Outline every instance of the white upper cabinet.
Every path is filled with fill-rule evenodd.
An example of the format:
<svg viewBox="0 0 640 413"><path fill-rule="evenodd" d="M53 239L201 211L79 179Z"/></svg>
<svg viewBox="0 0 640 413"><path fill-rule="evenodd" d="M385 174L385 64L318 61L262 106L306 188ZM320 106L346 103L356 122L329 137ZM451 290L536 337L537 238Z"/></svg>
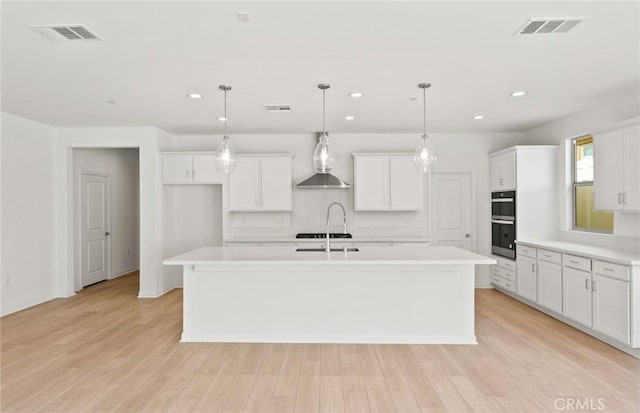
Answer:
<svg viewBox="0 0 640 413"><path fill-rule="evenodd" d="M163 184L177 184L192 183L192 156L186 155L164 155L162 159L163 165Z"/></svg>
<svg viewBox="0 0 640 413"><path fill-rule="evenodd" d="M229 211L292 211L292 178L291 155L238 155L235 169L230 175L229 189L230 193L229 202Z"/></svg>
<svg viewBox="0 0 640 413"><path fill-rule="evenodd" d="M640 211L640 161L640 125L634 125L605 132L594 135L594 206L596 210L621 211Z"/></svg>
<svg viewBox="0 0 640 413"><path fill-rule="evenodd" d="M354 203L356 211L416 211L422 208L422 181L421 176L415 168L412 154L354 154Z"/></svg>
<svg viewBox="0 0 640 413"><path fill-rule="evenodd" d="M224 179L224 175L217 171L215 167L215 155L212 153L194 154L176 153L162 153L163 181L164 184L221 184Z"/></svg>
<svg viewBox="0 0 640 413"><path fill-rule="evenodd" d="M516 189L516 152L514 151L490 157L490 161L491 191L513 190Z"/></svg>

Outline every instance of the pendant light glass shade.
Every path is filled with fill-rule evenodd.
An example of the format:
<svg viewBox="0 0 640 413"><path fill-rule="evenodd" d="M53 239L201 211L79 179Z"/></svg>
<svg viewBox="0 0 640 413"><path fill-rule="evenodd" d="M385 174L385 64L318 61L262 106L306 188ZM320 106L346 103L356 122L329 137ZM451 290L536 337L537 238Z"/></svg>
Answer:
<svg viewBox="0 0 640 413"><path fill-rule="evenodd" d="M215 156L215 166L218 171L227 174L231 173L235 168L236 161L236 157L235 152L230 143L230 140L228 136L224 136L222 140L218 145L218 149Z"/></svg>
<svg viewBox="0 0 640 413"><path fill-rule="evenodd" d="M313 156L313 163L315 171L319 173L329 173L333 167L334 159L330 152L329 145L329 138L325 128L325 109L326 105L325 98L326 90L331 86L328 84L319 84L318 88L322 90L323 96L322 128L322 133L318 140Z"/></svg>
<svg viewBox="0 0 640 413"><path fill-rule="evenodd" d="M328 137L325 133L319 139L313 155L313 164L316 172L323 173L327 173L331 171L334 161L334 159L329 150L329 146Z"/></svg>
<svg viewBox="0 0 640 413"><path fill-rule="evenodd" d="M432 170L437 160L433 143L429 138L426 132L426 89L430 87L431 83L421 83L417 86L423 90L423 110L424 114L423 121L423 135L420 143L416 148L414 154L414 162L418 171L425 172Z"/></svg>
<svg viewBox="0 0 640 413"><path fill-rule="evenodd" d="M231 90L231 86L225 85L220 85L219 88L224 91L224 111L225 133L218 147L218 149L215 155L215 166L218 171L227 174L231 173L235 169L236 159L235 152L231 146L230 139L227 133L228 122L227 109L227 91Z"/></svg>

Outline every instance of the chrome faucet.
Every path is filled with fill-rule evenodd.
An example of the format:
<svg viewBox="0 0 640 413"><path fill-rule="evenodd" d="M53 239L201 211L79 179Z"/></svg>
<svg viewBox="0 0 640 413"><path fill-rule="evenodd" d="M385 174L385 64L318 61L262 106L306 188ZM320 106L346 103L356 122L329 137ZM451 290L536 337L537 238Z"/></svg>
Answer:
<svg viewBox="0 0 640 413"><path fill-rule="evenodd" d="M326 251L329 252L331 251L330 242L330 213L331 209L334 205L338 205L342 209L343 215L343 233L346 235L347 231L346 210L342 204L338 202L334 202L329 205L327 210L326 225Z"/></svg>

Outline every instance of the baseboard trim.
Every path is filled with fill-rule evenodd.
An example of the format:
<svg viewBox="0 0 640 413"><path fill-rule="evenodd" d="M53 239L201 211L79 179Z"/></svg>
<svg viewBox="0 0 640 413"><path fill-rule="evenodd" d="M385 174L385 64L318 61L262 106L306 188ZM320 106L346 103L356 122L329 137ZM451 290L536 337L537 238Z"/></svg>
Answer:
<svg viewBox="0 0 640 413"><path fill-rule="evenodd" d="M443 344L466 345L477 345L476 335L466 336L439 337L435 336L340 336L294 336L284 335L254 336L232 335L210 335L188 334L183 332L181 338L180 342L208 342L231 343L283 343L334 344Z"/></svg>
<svg viewBox="0 0 640 413"><path fill-rule="evenodd" d="M139 268L135 267L131 267L133 268L124 271L115 275L111 275L108 279L110 280L133 273L134 272L139 271Z"/></svg>
<svg viewBox="0 0 640 413"><path fill-rule="evenodd" d="M41 296L34 297L24 300L22 300L12 305L8 306L8 308L2 310L2 317L21 311L52 300L58 297L54 295L43 295Z"/></svg>
<svg viewBox="0 0 640 413"><path fill-rule="evenodd" d="M139 291L137 298L158 298L159 296L157 293L153 292L143 291Z"/></svg>

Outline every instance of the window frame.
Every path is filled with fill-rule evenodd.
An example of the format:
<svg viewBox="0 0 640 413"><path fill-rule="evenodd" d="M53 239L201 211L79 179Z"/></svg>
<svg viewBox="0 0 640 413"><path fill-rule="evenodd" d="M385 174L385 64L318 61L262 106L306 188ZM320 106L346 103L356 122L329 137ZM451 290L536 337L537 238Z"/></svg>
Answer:
<svg viewBox="0 0 640 413"><path fill-rule="evenodd" d="M577 204L576 200L577 190L578 187L590 186L593 187L593 180L589 181L577 182L577 144L578 140L590 137L593 139L593 134L586 134L571 138L571 188L572 192L571 196L572 202L572 230L575 231L592 233L596 234L613 235L613 227L611 231L581 227L577 227Z"/></svg>

